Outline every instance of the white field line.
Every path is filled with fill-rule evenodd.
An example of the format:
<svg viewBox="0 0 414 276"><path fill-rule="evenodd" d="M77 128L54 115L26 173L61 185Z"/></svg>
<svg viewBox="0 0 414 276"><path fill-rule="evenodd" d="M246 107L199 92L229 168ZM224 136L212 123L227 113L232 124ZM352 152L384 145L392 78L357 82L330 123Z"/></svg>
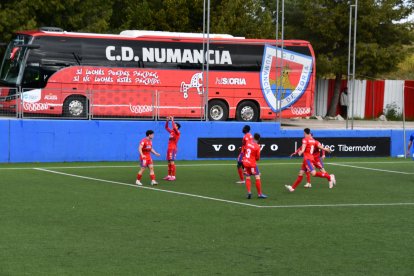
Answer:
<svg viewBox="0 0 414 276"><path fill-rule="evenodd" d="M256 207L267 208L299 208L320 207L356 207L373 206L371 207L380 206L407 206L414 205L414 201L413 203L407 202L409 203L365 203L367 204L362 203L358 203L352 204L353 203L347 204L324 204L304 205L287 205L281 206L283 205L267 206L258 206Z"/></svg>
<svg viewBox="0 0 414 276"><path fill-rule="evenodd" d="M62 166L48 167L44 167L44 169L89 169L112 168L135 168L139 167L139 166L138 162L136 165L107 165L85 166ZM224 164L222 163L215 163L193 164L176 164L177 167L193 167L216 166L235 166L236 162L236 161L233 163ZM274 165L299 165L303 163L264 163L259 165L261 166ZM31 170L35 168L31 167L26 167L22 168L16 167L12 167L14 168L0 168L0 170L26 170L28 169ZM163 167L167 166L167 164L154 164L154 167Z"/></svg>
<svg viewBox="0 0 414 276"><path fill-rule="evenodd" d="M96 165L74 166L58 166L44 167L44 169L88 169L111 168L134 168L139 166L138 162L136 165ZM192 164L176 164L176 166L181 167L192 167L215 166L235 166L235 160L234 163L214 163ZM383 162L377 161L375 162L347 162L335 163L325 162L325 164L330 165L341 165L346 166L346 164L396 164L392 161L385 161ZM265 163L259 163L259 166L285 165L301 165L303 162L290 162L286 163L280 162L267 162ZM9 168L0 168L0 170L31 170L35 167L11 167ZM397 164L409 164L407 163L413 164L413 161L402 161ZM154 164L154 167L162 167L166 166L166 164ZM362 166L357 168L363 168Z"/></svg>
<svg viewBox="0 0 414 276"><path fill-rule="evenodd" d="M387 170L372 168L363 167L350 165L339 163L328 163L331 165L347 167L355 168L357 169L370 170L382 172L393 173L409 175L414 175L414 173L404 172L399 171Z"/></svg>
<svg viewBox="0 0 414 276"><path fill-rule="evenodd" d="M299 208L322 207L350 207L373 206L407 206L414 205L414 203L388 203L348 204L326 204L304 205L280 205L264 206L233 201L221 199L192 194L160 189L154 188L153 187L139 186L132 184L115 181L108 180L89 177L78 175L60 172L46 169L42 168L35 168L33 169L45 172L73 177L95 181L108 183L112 184L128 186L136 188L146 189L151 190L162 192L175 194L192 197L221 202L252 207L261 208Z"/></svg>
<svg viewBox="0 0 414 276"><path fill-rule="evenodd" d="M36 170L57 174L73 177L85 179L95 181L108 183L127 186L144 189L146 189L163 192L181 195L199 198L210 200L223 202L228 203L248 206L255 207L261 207L256 205L252 204L245 203L227 200L209 197L192 194L173 191L159 189L151 187L141 186L136 185L132 184L115 181L108 180L89 177L79 175L71 174L40 168L33 168Z"/></svg>

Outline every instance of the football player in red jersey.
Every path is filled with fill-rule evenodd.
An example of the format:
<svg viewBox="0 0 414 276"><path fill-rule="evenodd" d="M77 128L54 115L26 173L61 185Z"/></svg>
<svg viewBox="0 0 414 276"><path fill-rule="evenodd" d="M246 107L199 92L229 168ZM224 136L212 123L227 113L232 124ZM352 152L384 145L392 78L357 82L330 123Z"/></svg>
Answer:
<svg viewBox="0 0 414 276"><path fill-rule="evenodd" d="M151 153L155 154L156 156L160 156L160 154L153 149L152 146L152 142L154 135L154 131L152 130L147 130L146 133L146 137L142 139L140 143L138 148L140 156L140 165L141 167L137 175L136 180L136 184L140 186L142 185L141 181L142 175L146 168L148 167L150 171L151 185L156 185L158 184L156 180L155 179L155 175L153 165L153 161L151 157Z"/></svg>
<svg viewBox="0 0 414 276"><path fill-rule="evenodd" d="M313 162L314 167L316 168L323 173L329 173L325 170L323 161L326 155L325 154L325 149L321 149L317 147L318 148L315 148L313 155L314 159ZM310 171L306 170L305 174L306 174L307 183L303 186L306 188L310 188L312 187L310 178L311 174ZM289 156L291 157L297 154L298 154L301 149L300 147L298 150L297 150ZM312 136L313 138L313 134L311 134ZM316 142L320 143L319 141Z"/></svg>
<svg viewBox="0 0 414 276"><path fill-rule="evenodd" d="M175 161L177 150L177 146L180 136L180 132L179 130L181 126L179 123L175 123L174 121L174 117L170 116L169 118L168 116L165 124L165 128L168 133L169 131L169 139L167 152L168 170L168 175L162 179L170 181L175 181L176 179L176 168ZM169 121L171 121L172 129L169 128Z"/></svg>
<svg viewBox="0 0 414 276"><path fill-rule="evenodd" d="M237 167L238 173L240 180L235 183L241 184L243 184L245 183L243 170L243 150L246 144L251 141L253 140L253 136L249 133L250 131L250 127L249 125L245 125L242 130L243 133L245 134L242 140L242 145L240 148L240 152L237 159Z"/></svg>
<svg viewBox="0 0 414 276"><path fill-rule="evenodd" d="M258 197L264 199L268 197L262 193L260 175L260 173L256 162L260 160L260 153L261 149L258 143L260 139L260 134L256 133L255 132L253 140L247 142L244 146L242 152L242 165L243 163L245 178L246 176L245 182L248 194L246 199L251 199L251 180L250 178L253 174L255 178L255 184L258 195Z"/></svg>
<svg viewBox="0 0 414 276"><path fill-rule="evenodd" d="M315 140L312 136L309 128L304 128L304 137L302 140L302 145L298 153L300 157L303 153L303 162L297 178L293 185L284 185L290 192L294 192L297 186L299 185L303 178L303 174L308 170L311 174L313 176L325 178L329 181L329 188L333 188L336 183L335 177L332 173L332 176L325 172L316 172L313 164L314 162L314 158L313 154L316 148L327 151L329 153L332 151L328 148L324 148L317 140Z"/></svg>

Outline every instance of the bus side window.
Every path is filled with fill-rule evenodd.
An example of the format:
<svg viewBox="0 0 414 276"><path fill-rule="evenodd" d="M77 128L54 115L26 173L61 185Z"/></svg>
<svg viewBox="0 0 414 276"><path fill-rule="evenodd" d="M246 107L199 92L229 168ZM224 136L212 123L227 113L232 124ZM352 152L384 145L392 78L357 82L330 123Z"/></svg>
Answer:
<svg viewBox="0 0 414 276"><path fill-rule="evenodd" d="M43 86L43 81L41 75L41 71L39 67L28 67L30 66L26 67L24 74L23 73L22 85L27 88L42 88Z"/></svg>

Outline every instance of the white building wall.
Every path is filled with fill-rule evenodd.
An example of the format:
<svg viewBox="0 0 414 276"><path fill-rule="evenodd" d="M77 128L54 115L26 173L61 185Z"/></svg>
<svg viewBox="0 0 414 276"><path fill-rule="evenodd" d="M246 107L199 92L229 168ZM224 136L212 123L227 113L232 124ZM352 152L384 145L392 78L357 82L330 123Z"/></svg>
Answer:
<svg viewBox="0 0 414 276"><path fill-rule="evenodd" d="M317 79L316 86L316 91L314 99L314 114L312 115L325 117L327 113L328 97L328 88L329 80L323 79Z"/></svg>
<svg viewBox="0 0 414 276"><path fill-rule="evenodd" d="M387 80L385 81L384 94L384 102L383 109L386 110L387 106L387 105L391 105L395 104L397 108L398 113L402 113L403 102L404 82L405 84L404 80Z"/></svg>
<svg viewBox="0 0 414 276"><path fill-rule="evenodd" d="M352 87L350 82L349 81L348 88L348 97L349 102L348 113L348 117L351 117L353 111L353 117L356 118L364 118L365 112L366 87L366 80L355 80L354 96L352 96Z"/></svg>
<svg viewBox="0 0 414 276"><path fill-rule="evenodd" d="M352 86L350 82L348 84L349 105L348 112L349 118L353 112L355 118L359 118L363 119L365 116L365 105L367 100L376 102L381 99L374 98L366 99L367 80L355 80L355 91L353 102L352 101ZM405 81L403 80L386 80L384 90L384 100L383 109L386 109L387 105L395 105L397 112L402 113L403 97ZM316 90L314 100L314 113L313 115L325 117L328 110L328 100L329 80L323 79L317 79L316 86ZM354 109L352 110L352 104L354 104Z"/></svg>

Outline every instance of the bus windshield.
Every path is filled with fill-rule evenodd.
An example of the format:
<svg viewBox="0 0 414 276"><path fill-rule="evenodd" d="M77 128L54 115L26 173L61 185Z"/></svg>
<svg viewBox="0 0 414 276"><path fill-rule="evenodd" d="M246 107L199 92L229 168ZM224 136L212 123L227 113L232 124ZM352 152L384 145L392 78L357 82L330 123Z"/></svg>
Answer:
<svg viewBox="0 0 414 276"><path fill-rule="evenodd" d="M19 82L19 78L23 67L24 58L27 47L22 47L22 45L29 43L30 37L23 35L17 35L8 45L1 64L0 71L0 80L4 85L11 86L17 86Z"/></svg>

